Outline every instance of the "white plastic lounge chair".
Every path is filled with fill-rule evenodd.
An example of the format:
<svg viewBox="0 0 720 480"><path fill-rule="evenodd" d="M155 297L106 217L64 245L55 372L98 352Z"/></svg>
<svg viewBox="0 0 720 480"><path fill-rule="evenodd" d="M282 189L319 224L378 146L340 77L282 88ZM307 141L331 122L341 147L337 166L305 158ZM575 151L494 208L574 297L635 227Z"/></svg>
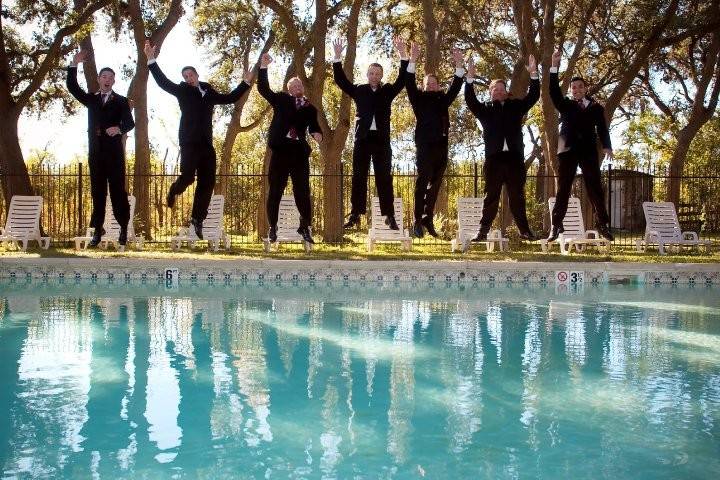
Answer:
<svg viewBox="0 0 720 480"><path fill-rule="evenodd" d="M373 196L371 206L371 225L368 232L367 243L367 248L368 252L372 252L377 242L399 242L404 251L411 251L412 240L407 230L402 228L404 220L402 198L394 198L395 217L401 229L392 231L385 223L385 217L381 214L379 198Z"/></svg>
<svg viewBox="0 0 720 480"><path fill-rule="evenodd" d="M100 248L107 248L111 245L120 251L125 251L125 246L119 244L118 240L120 232L120 226L113 214L111 201L108 196L105 208L105 218L104 227L105 233L100 244ZM130 218L128 225L127 240L128 244L134 244L139 251L143 248L144 238L142 235L138 236L135 234L132 220L134 216L136 203L136 198L132 195L128 195ZM87 228L85 236L79 236L73 238L76 250L86 249L92 237L94 228Z"/></svg>
<svg viewBox="0 0 720 480"><path fill-rule="evenodd" d="M674 247L679 251L681 247L705 247L706 251L710 248L710 241L699 239L697 232L691 231L682 232L681 230L674 203L670 202L651 202L647 201L642 203L646 223L645 238L636 240L636 248L638 252L644 252L649 246L656 245L660 255L666 255L666 247Z"/></svg>
<svg viewBox="0 0 720 480"><path fill-rule="evenodd" d="M610 241L600 236L596 230L586 230L584 224L581 206L579 198L575 197L570 197L568 203L568 208L563 223L564 232L560 234L557 240L549 243L546 238L539 241L541 245L543 252L548 252L551 244L556 243L559 245L561 253L566 255L570 253L574 245L578 251L587 246L605 247L609 252L611 244ZM555 204L555 197L550 197L548 200L549 207L551 214Z"/></svg>
<svg viewBox="0 0 720 480"><path fill-rule="evenodd" d="M43 199L41 196L26 196L14 195L11 200L8 216L4 227L0 227L0 243L4 243L8 245L13 244L25 251L27 250L28 242L33 240L38 242L39 246L44 249L48 249L50 244L50 237L42 237L40 229L40 218L42 213Z"/></svg>
<svg viewBox="0 0 720 480"><path fill-rule="evenodd" d="M306 252L312 251L312 244L303 240L302 236L297 231L300 220L300 215L297 209L294 197L290 195L284 195L280 200L277 229L277 242L274 244L279 247L280 242L301 242ZM269 252L271 245L269 238L264 238L263 241L265 252Z"/></svg>
<svg viewBox="0 0 720 480"><path fill-rule="evenodd" d="M457 236L451 242L451 248L453 252L459 250L464 253L471 247L471 239L477 235L480 227L480 221L482 217L482 210L483 198L458 198L457 209L458 207L458 227ZM487 251L492 252L497 244L500 251L507 251L509 244L509 239L502 237L501 231L497 229L492 229L488 234L487 240L482 242L476 242L479 244L485 244Z"/></svg>
<svg viewBox="0 0 720 480"><path fill-rule="evenodd" d="M175 250L179 249L183 243L187 243L191 247L198 241L207 241L209 250L211 248L216 252L222 244L226 248L230 248L230 238L224 231L224 195L212 195L207 216L203 223L202 233L204 238L202 240L198 238L192 226L180 228L177 236L171 237L171 248Z"/></svg>

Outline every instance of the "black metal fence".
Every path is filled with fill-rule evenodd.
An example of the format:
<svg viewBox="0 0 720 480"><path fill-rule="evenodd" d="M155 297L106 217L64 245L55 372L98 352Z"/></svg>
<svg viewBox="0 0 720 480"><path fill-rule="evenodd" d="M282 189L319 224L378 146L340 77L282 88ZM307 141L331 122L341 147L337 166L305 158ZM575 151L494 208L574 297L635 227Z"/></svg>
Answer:
<svg viewBox="0 0 720 480"><path fill-rule="evenodd" d="M72 237L84 233L89 219L91 204L88 169L85 165L74 165L32 168L30 174L35 193L44 197L43 230L57 242L69 242ZM658 169L641 171L610 167L603 170L603 182L617 245L631 245L643 235L645 226L641 202L663 200L671 177L667 171ZM261 170L240 166L235 172L218 176L218 184L222 184L225 197L225 224L234 244L254 243L260 241L259 229L265 216L263 185L267 177ZM688 171L678 178L681 194L677 210L683 230L694 230L702 237L717 237L720 233L720 175L715 172ZM174 209L169 211L165 204L165 196L177 173L177 166L156 165L143 181L149 186L149 225L143 225L136 211L135 226L151 242L166 243L179 227L187 224L194 191L193 185L179 198ZM435 223L445 240L452 238L457 228L457 198L483 196L482 165L472 163L449 166L436 208ZM534 166L528 172L526 191L528 216L533 230L544 235L549 227L546 197L545 192L551 192L555 177L545 175ZM344 166L340 178L340 197L326 204L323 193L325 177L321 172L311 171L311 190L313 195L314 229L319 235L323 230L323 213L325 209L335 209L344 216L349 212L351 172L349 166ZM396 167L393 179L395 195L403 199L405 209L404 228L411 228L416 174L414 167L402 168ZM577 176L573 193L582 199L586 228L594 228L592 209L584 192L582 175ZM497 227L512 235L515 228L507 207L503 203L495 223ZM376 195L374 179L371 174L368 183L368 197ZM361 235L346 235L342 242L361 242ZM4 224L5 207L4 200L0 195L0 223ZM130 173L127 178L128 191L132 193L134 178ZM419 242L432 243L440 241L427 236ZM285 193L292 193L290 183Z"/></svg>

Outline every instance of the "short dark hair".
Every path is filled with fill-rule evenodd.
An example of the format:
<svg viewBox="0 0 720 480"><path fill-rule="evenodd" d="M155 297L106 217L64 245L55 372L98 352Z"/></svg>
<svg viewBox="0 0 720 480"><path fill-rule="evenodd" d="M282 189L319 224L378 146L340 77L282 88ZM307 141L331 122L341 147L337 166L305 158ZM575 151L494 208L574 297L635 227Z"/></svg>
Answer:
<svg viewBox="0 0 720 480"><path fill-rule="evenodd" d="M575 76L571 78L571 83L576 82L574 81L579 81L583 82L584 85L587 86L587 83L583 77L579 76Z"/></svg>
<svg viewBox="0 0 720 480"><path fill-rule="evenodd" d="M112 68L108 67L104 67L99 71L98 76L101 76L104 72L108 71L115 75L115 71Z"/></svg>
<svg viewBox="0 0 720 480"><path fill-rule="evenodd" d="M504 85L506 92L507 90L507 84L505 80L503 79L492 79L490 83L489 88L492 89L496 84L501 83Z"/></svg>
<svg viewBox="0 0 720 480"><path fill-rule="evenodd" d="M427 77L431 77L435 79L435 81L439 83L439 79L437 75L434 73L428 73L424 76L427 78Z"/></svg>
<svg viewBox="0 0 720 480"><path fill-rule="evenodd" d="M191 70L196 74L198 74L197 70L192 66L186 66L182 68L181 73L181 74L183 73L187 70Z"/></svg>
<svg viewBox="0 0 720 480"><path fill-rule="evenodd" d="M384 71L383 66L381 64L374 62L369 65L369 69L371 67L377 67Z"/></svg>

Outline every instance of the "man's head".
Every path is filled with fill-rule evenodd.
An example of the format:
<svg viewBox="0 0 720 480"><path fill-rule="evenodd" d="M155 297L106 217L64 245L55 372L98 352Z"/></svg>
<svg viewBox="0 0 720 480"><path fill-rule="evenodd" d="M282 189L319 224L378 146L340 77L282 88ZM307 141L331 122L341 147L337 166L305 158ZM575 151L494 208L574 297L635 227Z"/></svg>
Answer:
<svg viewBox="0 0 720 480"><path fill-rule="evenodd" d="M101 92L104 93L110 92L115 82L115 72L111 68L107 67L103 67L99 72L98 77L98 82Z"/></svg>
<svg viewBox="0 0 720 480"><path fill-rule="evenodd" d="M427 92L432 92L439 91L440 88L438 79L436 75L432 73L425 75L423 82L423 90Z"/></svg>
<svg viewBox="0 0 720 480"><path fill-rule="evenodd" d="M193 87L197 87L199 84L199 76L197 70L192 66L187 66L182 68L182 77L186 83Z"/></svg>
<svg viewBox="0 0 720 480"><path fill-rule="evenodd" d="M585 81L582 77L576 76L571 79L570 87L570 91L572 96L574 100L578 101L586 97L588 89Z"/></svg>
<svg viewBox="0 0 720 480"><path fill-rule="evenodd" d="M505 101L508 96L507 85L505 80L499 79L495 79L491 81L489 88L490 96L492 101Z"/></svg>
<svg viewBox="0 0 720 480"><path fill-rule="evenodd" d="M287 83L287 90L290 95L297 98L304 96L304 86L302 82L299 77L292 77Z"/></svg>
<svg viewBox="0 0 720 480"><path fill-rule="evenodd" d="M378 63L371 63L368 68L367 75L368 83L374 88L379 86L381 82L383 75L383 67Z"/></svg>

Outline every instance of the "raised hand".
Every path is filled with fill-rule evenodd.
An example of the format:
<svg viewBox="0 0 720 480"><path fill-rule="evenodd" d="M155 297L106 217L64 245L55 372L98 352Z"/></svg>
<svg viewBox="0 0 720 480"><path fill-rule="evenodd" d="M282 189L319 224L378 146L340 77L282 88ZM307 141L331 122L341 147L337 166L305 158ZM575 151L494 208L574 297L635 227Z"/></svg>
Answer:
<svg viewBox="0 0 720 480"><path fill-rule="evenodd" d="M415 42L411 42L410 57L410 61L413 63L417 63L417 59L419 58L420 52L420 48L419 44Z"/></svg>
<svg viewBox="0 0 720 480"><path fill-rule="evenodd" d="M81 50L74 55L72 63L74 65L78 65L79 63L83 63L86 59L87 58L87 54L85 51Z"/></svg>
<svg viewBox="0 0 720 480"><path fill-rule="evenodd" d="M251 69L249 70L245 70L243 73L243 79L247 84L251 84L254 78L253 70Z"/></svg>
<svg viewBox="0 0 720 480"><path fill-rule="evenodd" d="M613 154L613 150L609 148L606 148L602 150L604 150L605 158L608 162L609 161L613 160L614 155Z"/></svg>
<svg viewBox="0 0 720 480"><path fill-rule="evenodd" d="M559 68L561 60L562 55L560 49L556 49L553 54L552 57L552 67Z"/></svg>
<svg viewBox="0 0 720 480"><path fill-rule="evenodd" d="M407 58L407 46L405 42L401 37L397 36L396 35L393 39L393 44L395 48L398 52L401 58Z"/></svg>
<svg viewBox="0 0 720 480"><path fill-rule="evenodd" d="M529 73L532 74L537 73L537 63L535 57L531 54L528 58L528 63L526 67Z"/></svg>
<svg viewBox="0 0 720 480"><path fill-rule="evenodd" d="M146 40L144 44L144 49L143 47L144 54L145 54L148 61L156 58L156 47L151 44L149 40Z"/></svg>
<svg viewBox="0 0 720 480"><path fill-rule="evenodd" d="M314 138L317 143L321 143L323 138L321 133L317 132L313 132L312 134L311 132L312 137Z"/></svg>
<svg viewBox="0 0 720 480"><path fill-rule="evenodd" d="M459 68L463 66L463 56L461 50L457 48L453 48L452 53L452 57L454 61L456 68Z"/></svg>
<svg viewBox="0 0 720 480"><path fill-rule="evenodd" d="M265 53L261 55L260 68L267 68L270 63L272 63L273 59L272 58L268 53Z"/></svg>
<svg viewBox="0 0 720 480"><path fill-rule="evenodd" d="M341 58L342 54L343 51L345 47L345 43L343 39L338 38L333 41L333 46L335 57L336 58Z"/></svg>
<svg viewBox="0 0 720 480"><path fill-rule="evenodd" d="M474 60L471 55L468 59L467 64L467 77L470 78L475 78L475 72L476 74Z"/></svg>

